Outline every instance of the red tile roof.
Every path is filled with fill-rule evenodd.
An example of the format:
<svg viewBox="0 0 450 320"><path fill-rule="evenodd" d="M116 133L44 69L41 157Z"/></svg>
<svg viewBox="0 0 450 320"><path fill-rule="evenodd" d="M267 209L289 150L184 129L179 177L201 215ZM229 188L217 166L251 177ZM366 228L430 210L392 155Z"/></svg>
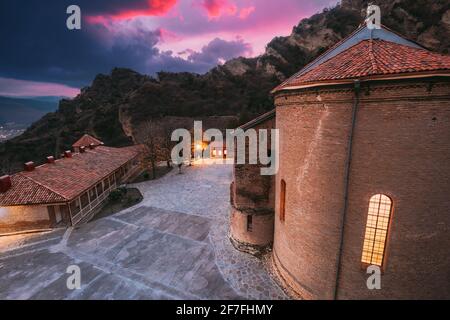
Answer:
<svg viewBox="0 0 450 320"><path fill-rule="evenodd" d="M91 136L92 135L85 134L77 141L71 146L76 147L80 147L84 146L86 147L91 145L92 144L96 146L102 145L103 143L103 142Z"/></svg>
<svg viewBox="0 0 450 320"><path fill-rule="evenodd" d="M20 173L11 176L12 187L6 193L0 193L0 205L8 206L9 205L21 205L45 203L53 203L66 202L67 200L46 187Z"/></svg>
<svg viewBox="0 0 450 320"><path fill-rule="evenodd" d="M302 74L297 74L279 86L274 91L289 89L317 84L336 83L345 80L359 79L364 80L385 76L396 75L406 76L442 72L450 75L450 56L440 54L431 52L425 49L411 47L393 42L377 39L372 39L368 40L364 40L351 47L307 72Z"/></svg>
<svg viewBox="0 0 450 320"><path fill-rule="evenodd" d="M65 158L56 160L54 164L45 164L37 167L31 172L21 172L11 176L12 186L6 193L0 193L0 204L5 206L12 205L45 204L51 203L66 202L72 200L109 175L126 163L131 160L144 151L144 147L141 145L121 148L115 148L103 146L99 146L94 149L89 149L84 153L77 153L72 155L72 158Z"/></svg>

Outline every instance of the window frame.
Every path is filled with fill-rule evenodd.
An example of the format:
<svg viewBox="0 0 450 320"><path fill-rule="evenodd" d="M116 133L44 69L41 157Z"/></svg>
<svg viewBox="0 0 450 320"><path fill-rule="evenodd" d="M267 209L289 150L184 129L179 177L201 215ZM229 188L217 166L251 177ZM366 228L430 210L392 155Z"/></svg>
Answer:
<svg viewBox="0 0 450 320"><path fill-rule="evenodd" d="M383 272L385 268L387 259L387 255L390 232L394 211L394 201L392 197L385 193L376 193L369 197L368 205L366 208L366 217L363 236L363 241L360 259L361 265L363 270L365 270L370 266L374 265L380 267L381 271ZM381 262L382 263L378 264L373 261L374 249L376 242L376 235L379 230L385 232L383 247L383 251L381 257ZM380 216L380 210L383 203L383 197L386 197L389 201L389 213L387 219L386 227L382 228L378 227L378 223ZM370 257L371 262L363 261L364 255L367 251L365 249L366 241L372 241L371 258ZM371 205L373 200L376 196L380 196L380 199L374 201L378 201L378 210L376 215L370 213ZM367 234L368 228L374 229L374 240L367 239ZM370 216L376 216L376 223L375 227L369 226L370 222ZM382 219L387 217L382 214L381 215Z"/></svg>
<svg viewBox="0 0 450 320"><path fill-rule="evenodd" d="M248 216L247 214L247 220L246 218L247 225L246 230L247 228L247 232L253 232L253 216L249 214Z"/></svg>
<svg viewBox="0 0 450 320"><path fill-rule="evenodd" d="M80 201L81 207L83 209L90 205L88 204L90 203L89 198L88 191L84 192L80 197Z"/></svg>
<svg viewBox="0 0 450 320"><path fill-rule="evenodd" d="M92 202L97 199L98 195L97 196L96 186L95 186L91 188L90 188L88 192L89 192L89 196L90 202Z"/></svg>

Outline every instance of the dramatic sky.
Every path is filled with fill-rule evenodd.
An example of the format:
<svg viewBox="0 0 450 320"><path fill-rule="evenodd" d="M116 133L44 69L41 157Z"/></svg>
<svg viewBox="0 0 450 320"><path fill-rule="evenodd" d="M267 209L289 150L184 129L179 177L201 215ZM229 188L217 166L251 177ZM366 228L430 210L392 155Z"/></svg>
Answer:
<svg viewBox="0 0 450 320"><path fill-rule="evenodd" d="M273 37L291 34L292 27L303 18L336 4L337 0L128 0L0 0L0 95L17 96L74 96L80 87L88 85L97 73L109 73L113 67L127 67L143 73L153 74L159 71L185 71L203 73L218 64L238 56L252 57L263 53L265 46ZM66 9L71 3L81 7L82 23L81 30L67 30L66 25Z"/></svg>

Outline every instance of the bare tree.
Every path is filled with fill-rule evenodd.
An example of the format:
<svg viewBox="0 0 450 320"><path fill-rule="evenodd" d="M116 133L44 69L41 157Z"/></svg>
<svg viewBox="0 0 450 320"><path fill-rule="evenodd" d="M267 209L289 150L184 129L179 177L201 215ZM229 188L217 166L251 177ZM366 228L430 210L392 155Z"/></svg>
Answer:
<svg viewBox="0 0 450 320"><path fill-rule="evenodd" d="M140 133L142 142L146 145L148 150L146 160L150 163L152 172L152 179L156 179L156 167L158 156L158 145L156 133L157 133L157 128L156 123L152 120L148 120L143 126L141 134Z"/></svg>
<svg viewBox="0 0 450 320"><path fill-rule="evenodd" d="M161 145L163 153L163 156L167 164L167 168L172 168L171 151L175 144L172 140L172 134L175 129L174 127L167 123L165 123L162 127L162 141Z"/></svg>

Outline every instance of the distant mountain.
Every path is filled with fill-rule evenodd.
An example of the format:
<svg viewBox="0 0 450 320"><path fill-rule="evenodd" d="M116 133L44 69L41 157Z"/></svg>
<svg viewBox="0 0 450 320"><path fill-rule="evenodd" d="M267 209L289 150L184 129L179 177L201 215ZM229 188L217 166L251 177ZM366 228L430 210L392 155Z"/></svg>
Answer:
<svg viewBox="0 0 450 320"><path fill-rule="evenodd" d="M0 125L13 122L22 125L27 126L43 117L47 113L56 111L58 107L59 97L49 97L27 98L13 98L0 96Z"/></svg>
<svg viewBox="0 0 450 320"><path fill-rule="evenodd" d="M154 78L126 69L115 68L110 75L98 75L90 87L82 89L80 95L71 100L62 100L57 111L46 115L39 121L35 123L23 134L0 145L0 163L8 163L13 170L21 169L22 162L32 160L40 162L49 154L58 155L83 134L87 132L98 137L108 145L119 146L141 141L139 135L149 120L156 120L160 127L171 127L178 124L189 129L194 119L203 119L220 128L235 126L273 108L273 101L269 91L334 44L351 33L363 22L368 2L378 4L382 10L382 24L416 41L437 52L448 53L450 45L450 9L448 0L342 0L341 4L303 20L293 28L291 36L274 38L267 46L265 53L258 57L233 59L203 75L187 73L160 73Z"/></svg>

